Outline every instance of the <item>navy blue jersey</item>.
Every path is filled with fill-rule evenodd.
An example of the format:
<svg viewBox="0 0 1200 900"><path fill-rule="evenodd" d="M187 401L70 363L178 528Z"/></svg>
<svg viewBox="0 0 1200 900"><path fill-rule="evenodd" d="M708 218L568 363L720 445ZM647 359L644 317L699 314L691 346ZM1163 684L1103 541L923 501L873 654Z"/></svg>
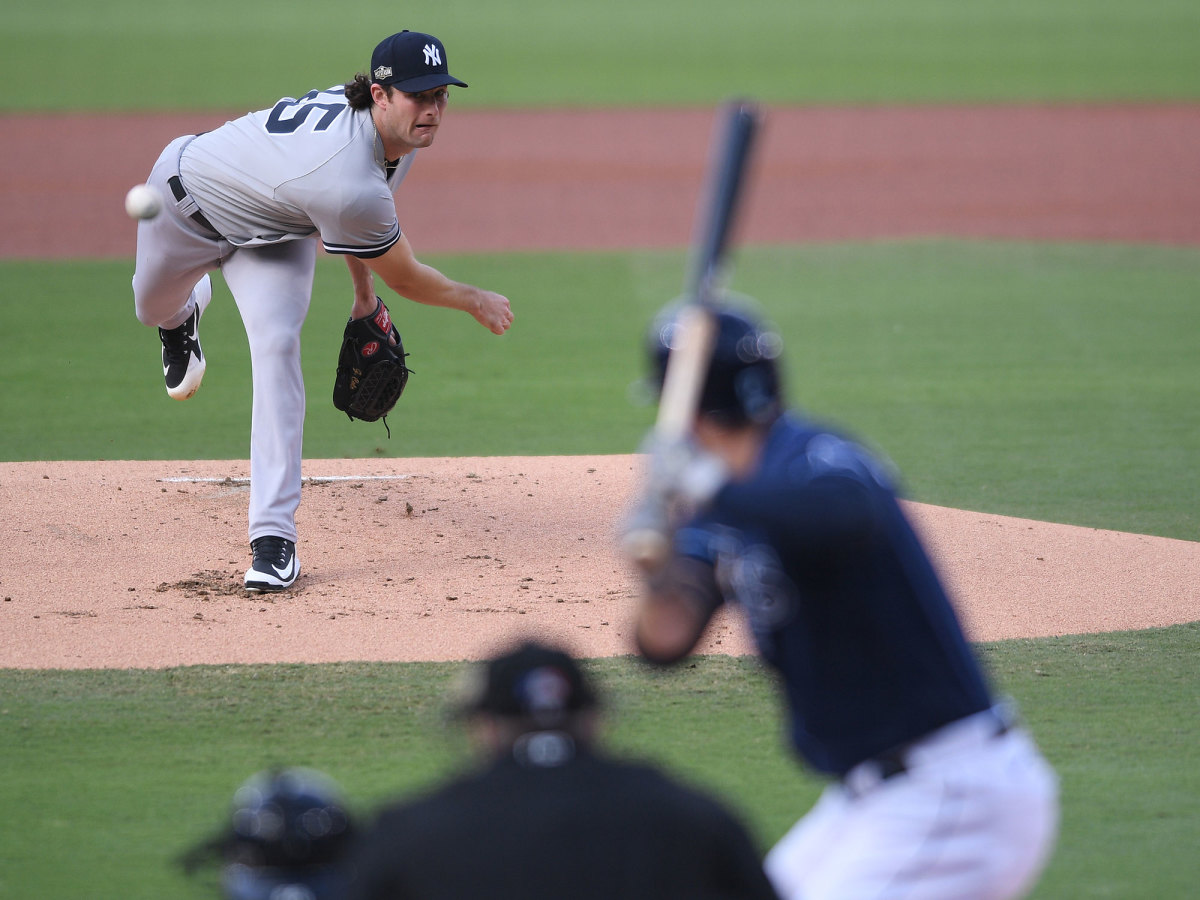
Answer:
<svg viewBox="0 0 1200 900"><path fill-rule="evenodd" d="M906 743L946 723L990 707L989 690L941 582L897 500L889 471L859 444L788 414L771 427L756 473L722 488L708 509L677 534L678 551L713 563L725 599L744 606L761 655L780 675L791 714L791 738L798 753L818 770L840 776L863 760Z"/></svg>

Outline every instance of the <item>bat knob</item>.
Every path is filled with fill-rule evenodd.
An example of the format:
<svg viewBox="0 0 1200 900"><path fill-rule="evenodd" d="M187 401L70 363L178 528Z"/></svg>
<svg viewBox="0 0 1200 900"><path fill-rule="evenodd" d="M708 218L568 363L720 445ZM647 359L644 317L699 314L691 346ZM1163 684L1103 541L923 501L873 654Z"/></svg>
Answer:
<svg viewBox="0 0 1200 900"><path fill-rule="evenodd" d="M647 496L630 514L620 535L621 548L628 559L647 573L657 569L667 560L672 544L672 533L667 516L667 510L658 497Z"/></svg>
<svg viewBox="0 0 1200 900"><path fill-rule="evenodd" d="M669 536L662 530L651 527L641 527L626 532L622 539L622 548L628 559L644 571L653 571L661 567L667 558L671 547Z"/></svg>

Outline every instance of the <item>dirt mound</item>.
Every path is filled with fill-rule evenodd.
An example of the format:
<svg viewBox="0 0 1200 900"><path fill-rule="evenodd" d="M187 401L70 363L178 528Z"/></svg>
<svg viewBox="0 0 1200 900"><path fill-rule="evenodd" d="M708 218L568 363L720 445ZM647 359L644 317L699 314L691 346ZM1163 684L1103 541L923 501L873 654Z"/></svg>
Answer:
<svg viewBox="0 0 1200 900"><path fill-rule="evenodd" d="M23 668L159 667L184 664L380 660L445 660L474 658L510 638L528 633L556 639L589 657L630 653L629 625L638 585L613 540L633 487L639 461L631 456L353 460L308 460L299 516L301 575L293 589L276 595L250 596L240 589L249 558L245 531L248 465L228 462L62 462L0 463L0 545L7 547L0 582L0 666ZM1167 625L1200 618L1194 586L1200 582L1200 544L913 505L908 506L955 595L970 636L981 640ZM742 624L725 615L715 623L703 650L736 654L752 652Z"/></svg>

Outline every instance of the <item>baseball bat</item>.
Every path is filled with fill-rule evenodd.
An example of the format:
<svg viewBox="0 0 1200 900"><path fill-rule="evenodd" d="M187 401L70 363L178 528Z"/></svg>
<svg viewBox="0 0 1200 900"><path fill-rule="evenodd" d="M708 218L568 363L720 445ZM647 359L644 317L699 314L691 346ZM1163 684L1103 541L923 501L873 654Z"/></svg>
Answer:
<svg viewBox="0 0 1200 900"><path fill-rule="evenodd" d="M715 140L710 163L707 186L698 209L689 278L685 297L699 303L708 303L726 261L729 239L736 221L754 143L761 124L761 115L756 106L747 101L736 101L726 106Z"/></svg>
<svg viewBox="0 0 1200 900"><path fill-rule="evenodd" d="M676 321L655 426L655 437L669 440L684 437L689 427L697 406L704 371L710 356L715 324L708 310L725 267L729 242L741 198L753 142L758 130L759 116L757 109L744 100L727 105L714 140L706 188L697 211L690 264L683 297L685 305Z"/></svg>
<svg viewBox="0 0 1200 900"><path fill-rule="evenodd" d="M753 148L761 123L761 113L753 103L737 100L725 107L712 144L706 187L698 207L683 300L684 304L674 325L653 434L654 447L668 447L686 437L694 420L717 326L710 309L726 265L730 237L737 218ZM648 568L665 556L669 539L660 504L647 502L636 512L624 539L626 553L636 562Z"/></svg>

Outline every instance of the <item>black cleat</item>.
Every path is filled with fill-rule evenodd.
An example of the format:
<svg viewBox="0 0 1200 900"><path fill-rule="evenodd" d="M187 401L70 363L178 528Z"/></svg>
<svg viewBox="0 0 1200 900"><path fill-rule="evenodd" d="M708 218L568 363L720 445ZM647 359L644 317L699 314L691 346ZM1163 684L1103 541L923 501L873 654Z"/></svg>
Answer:
<svg viewBox="0 0 1200 900"><path fill-rule="evenodd" d="M196 286L196 307L187 321L173 329L159 328L159 334L163 347L162 354L163 372L168 396L181 401L191 398L199 387L205 371L206 364L198 337L198 321L211 299L211 281L206 274Z"/></svg>
<svg viewBox="0 0 1200 900"><path fill-rule="evenodd" d="M300 566L296 554L294 542L284 538L273 536L263 536L252 541L253 563L245 576L245 589L252 592L271 592L284 590L294 583L300 572Z"/></svg>

